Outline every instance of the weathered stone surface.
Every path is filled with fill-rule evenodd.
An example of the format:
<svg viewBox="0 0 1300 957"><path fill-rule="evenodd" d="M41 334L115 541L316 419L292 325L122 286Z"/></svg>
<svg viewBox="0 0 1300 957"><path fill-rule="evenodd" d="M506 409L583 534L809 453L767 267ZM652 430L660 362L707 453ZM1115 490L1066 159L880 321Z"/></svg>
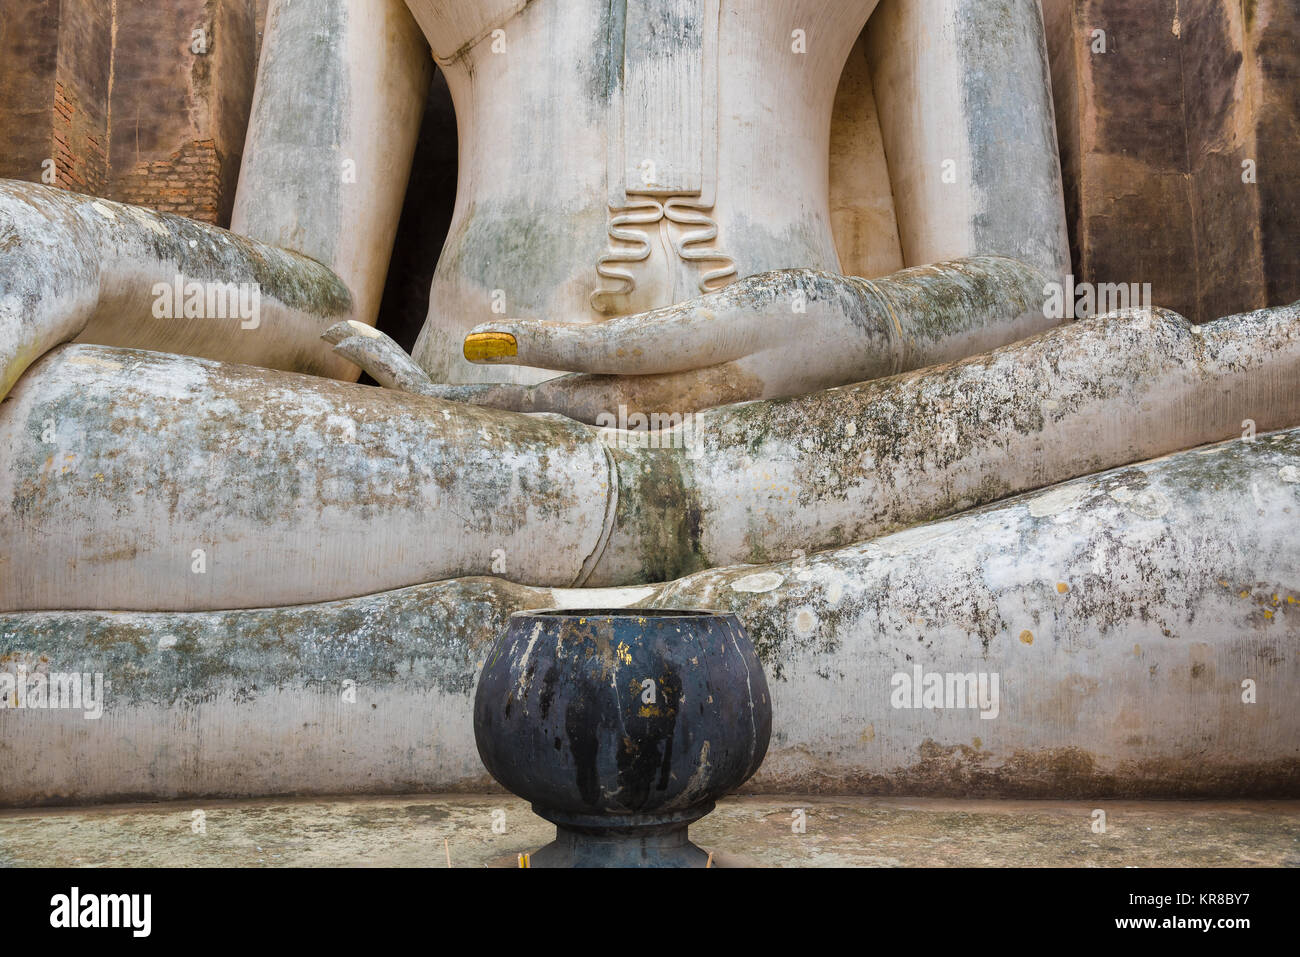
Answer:
<svg viewBox="0 0 1300 957"><path fill-rule="evenodd" d="M466 341L466 354L479 343L509 340L506 356L475 359L575 371L533 386L444 387L448 398L522 411L553 412L593 424L625 407L632 414L678 415L752 399L789 397L941 363L1022 339L1058 323L1047 315L1047 274L1018 261L999 257L975 257L907 269L874 280L803 269L780 270L749 276L716 292L636 316L621 316L597 324L499 320L474 328Z"/></svg>
<svg viewBox="0 0 1300 957"><path fill-rule="evenodd" d="M1289 702L1299 674L1292 651L1300 631L1295 525L1300 508L1300 434L1290 432L1178 454L1149 464L1105 473L850 548L764 568L712 570L670 586L654 601L728 608L745 620L772 679L777 729L761 781L772 787L833 787L862 792L1037 795L1126 794L1295 794L1300 785L1300 728ZM924 673L1000 675L998 716L986 719L976 710L895 709L890 675ZM1243 680L1269 690L1253 704L1243 703Z"/></svg>
<svg viewBox="0 0 1300 957"><path fill-rule="evenodd" d="M427 45L401 0L356 3L345 0L276 0L269 5L262 54L232 222L233 232L312 257L334 270L347 285L356 304L354 318L372 326L377 316L433 66ZM347 378L356 379L356 369L348 369Z"/></svg>
<svg viewBox="0 0 1300 957"><path fill-rule="evenodd" d="M640 78L635 17L623 21L597 0L560 6L411 2L447 78L460 118L462 161L455 217L434 278L428 320L413 355L436 383L536 382L548 377L522 360L509 368L472 366L462 359L462 338L471 327L500 318L585 323L667 307L737 278L786 269L839 272L828 186L828 143L841 69L868 16L884 19L880 33L898 37L893 49L870 50L871 60L894 65L885 84L873 76L882 137L873 134L875 109L841 122L839 131L872 152L859 206L839 203L841 236L869 211L901 218L894 230L927 238L901 249L907 266L982 254L1012 256L1050 273L1061 272L1068 256L1041 22L1037 4L1020 1L989 12L984 4L944 0L920 16L893 17L873 3L829 5L798 0L700 3L669 32L678 43L663 55L691 59L704 81L676 87L678 70L662 68L653 97ZM963 163L950 189L916 193L917 170L941 172L950 153ZM910 53L927 47L935 15L945 23L934 61L958 65L932 77ZM656 156L628 156L640 129L666 130L681 125ZM639 163L649 172L692 168L681 182L640 182ZM875 276L880 266L860 247L851 252ZM842 141L837 149L840 183L846 175ZM871 97L870 82L861 82L857 95ZM692 118L703 114L702 135ZM627 374L636 374L630 349Z"/></svg>
<svg viewBox="0 0 1300 957"><path fill-rule="evenodd" d="M0 526L0 595L27 608L158 608L175 603L196 609L289 604L406 585L491 568L501 553L512 576L568 586L586 580L607 530L611 475L606 451L590 429L557 417L532 418L448 404L396 392L152 352L73 345L46 355L0 408L0 421L15 425L0 485L7 516ZM206 571L193 571L196 548L204 552Z"/></svg>
<svg viewBox="0 0 1300 957"><path fill-rule="evenodd" d="M0 716L24 733L0 737L17 800L341 788L481 785L464 736L440 728L413 744L408 730L432 700L449 727L461 721L480 630L523 602L709 602L743 609L785 691L790 719L769 771L774 786L1004 794L1289 793L1297 787L1296 719L1275 709L1298 677L1284 653L1292 634L1297 435L1253 436L1300 423L1300 305L1230 317L1197 329L1165 310L1135 310L983 352L1047 325L1044 277L1064 271L1062 205L1039 6L1031 0L884 0L869 22L856 119L866 205L839 212L894 220L903 262L968 256L874 280L839 275L827 150L841 65L874 7L797 0L536 4L502 0L395 1L272 0L253 127L234 222L251 240L189 220L12 181L0 182L0 367L0 418L0 634L18 671L85 659L123 695L103 716L13 707ZM1183 144L1185 167L1158 188L1186 192L1197 308L1229 300L1294 253L1262 227L1209 251L1204 239L1220 221L1270 217L1267 194L1226 189L1268 97L1239 106L1238 80L1287 72L1288 57L1249 38L1278 35L1270 4L1231 8L1187 0L1170 29L1191 55L1168 75L1206 92L1203 110L1158 131L1157 144ZM457 102L463 160L457 211L413 361L371 331L428 79L430 45ZM78 189L113 172L115 100L96 60L65 64L67 44L117 12L72 1L53 38L43 22L33 48L55 57L55 150ZM651 436L590 428L559 416L473 407L440 390L533 384L544 368L580 372L585 417L614 377L638 378L668 413L738 400ZM255 285L270 296L267 317L144 318L173 277ZM1131 111L1087 133L1122 159L1098 178L1129 176L1151 157L1123 152L1141 117ZM218 135L151 162L181 164L206 183L236 123L223 114ZM388 391L230 363L232 359L345 377L343 357L369 360ZM910 667L955 691L1004 694L956 703L896 694ZM324 755L334 731L365 758L339 773ZM365 665L372 715L344 726L362 684L342 672ZM1033 493L1076 476L1175 452L1174 457ZM460 338L466 323L499 316L516 325ZM507 374L465 365L460 357L523 364ZM300 722L309 756L283 760ZM1234 447L1178 452L1245 432ZM1081 75L1077 48L1059 75ZM96 748L115 760L81 769Z"/></svg>
<svg viewBox="0 0 1300 957"><path fill-rule="evenodd" d="M266 370L154 353L69 346L38 362L0 409L0 433L10 451L0 482L7 518L0 528L0 607L34 609L88 607L197 609L320 601L443 578L490 573L500 558L509 579L541 585L621 585L666 580L714 566L780 560L794 553L843 546L1059 481L1240 434L1247 419L1261 432L1300 422L1300 305L1229 318L1198 328L1163 310L1081 322L960 362L806 396L721 407L655 436L594 429L557 416L531 416ZM200 547L223 557L202 577L189 573L190 553ZM43 441L50 420L57 425L54 443Z"/></svg>
<svg viewBox="0 0 1300 957"><path fill-rule="evenodd" d="M322 605L209 613L66 612L0 615L1 668L104 674L104 716L88 721L78 711L0 709L0 801L23 804L208 795L381 792L483 787L470 720L473 681L483 654L514 609L561 606L720 607L736 612L752 634L769 678L775 711L773 743L755 789L1026 796L1295 795L1300 789L1300 730L1291 692L1300 678L1292 648L1300 634L1300 540L1293 533L1300 506L1300 433L1295 430L1189 452L1061 485L956 518L846 548L777 564L716 569L667 585L628 589L533 589L489 578L448 581ZM981 718L979 709L894 708L891 677L919 666L926 672L999 675L997 718ZM1255 681L1257 703L1242 703L1242 681Z"/></svg>
<svg viewBox="0 0 1300 957"><path fill-rule="evenodd" d="M1042 16L1037 0L882 0L868 24L866 47L889 167L904 262L910 266L975 255L999 255L1019 259L1055 277L1068 271L1068 241Z"/></svg>
<svg viewBox="0 0 1300 957"><path fill-rule="evenodd" d="M198 221L34 184L0 179L0 398L6 394L27 367L56 345L73 339L108 344L122 344L323 374L345 375L352 365L334 354L318 337L327 327L354 314L353 298L338 277L319 262L287 250L268 246Z"/></svg>
<svg viewBox="0 0 1300 957"><path fill-rule="evenodd" d="M840 797L790 794L728 797L691 829L692 838L714 854L713 867L1181 867L1295 866L1299 863L1300 801L1167 801L1106 803L1106 834L1079 833L1094 820L1095 803L1053 801L955 800L938 798ZM184 802L58 810L44 808L0 813L0 865L11 867L442 867L449 855L452 868L518 867L518 857L553 839L555 827L532 812L527 802L502 794L421 795L192 803ZM806 818L806 834L791 836L796 809ZM193 833L196 810L203 810L207 833ZM498 819L507 825L503 834L492 828Z"/></svg>
<svg viewBox="0 0 1300 957"><path fill-rule="evenodd" d="M1137 313L1067 326L961 362L811 395L712 409L693 420L698 447L678 461L652 449L614 448L620 484L614 529L590 585L673 578L696 570L739 562L766 562L858 541L1059 481L1240 434L1247 418L1263 431L1300 422L1300 395L1292 385L1300 369L1300 306L1223 319L1198 329L1168 312Z"/></svg>

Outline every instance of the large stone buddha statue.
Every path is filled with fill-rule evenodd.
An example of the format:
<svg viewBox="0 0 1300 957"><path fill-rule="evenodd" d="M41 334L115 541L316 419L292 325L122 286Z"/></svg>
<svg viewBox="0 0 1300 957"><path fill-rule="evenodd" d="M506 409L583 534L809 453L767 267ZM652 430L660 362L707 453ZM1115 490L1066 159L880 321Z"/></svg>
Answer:
<svg viewBox="0 0 1300 957"><path fill-rule="evenodd" d="M934 576L953 606L981 611L951 646L1010 655L1033 642L988 623L1084 545L1059 531L1091 493L1069 489L1027 507L999 500L1237 435L1244 418L1261 432L1300 423L1300 328L1294 310L1266 311L1194 328L1173 314L1148 309L1060 328L1043 304L1069 264L1041 18L1036 0L760 0L272 0L232 230L22 182L0 182L0 611L0 630L46 649L127 641L151 655L178 631L204 643L250 639L274 608L278 643L318 643L323 620L345 637L325 658L365 631L361 609L394 608L438 582L437 612L401 619L413 641L464 651L474 628L515 606L585 597L567 590L617 585L624 601L751 603L760 652L820 655L805 674L845 676L826 662L875 638L914 648L927 635L917 569L879 578L943 531L906 531L946 517L966 556L998 529L1022 528L993 571ZM373 327L430 70L430 50L452 89L461 143L456 213L432 283L428 320L410 357ZM1142 488L1183 481L1179 459L1136 485L1105 485L1106 502L1137 503L1088 529L1106 567L1124 568L1156 523L1198 520ZM254 284L262 307L255 325L227 315L156 316L154 289L179 277L183 288ZM587 424L620 407L696 417L691 455L665 433L650 446ZM831 204L851 183L874 228L837 231ZM1284 450L1272 450L1265 516L1286 510ZM894 270L857 276L862 244L892 248ZM770 765L796 775L802 739L777 744ZM1070 734L1024 732L1005 747L1057 748ZM422 784L456 783L464 761L439 758ZM468 708L461 675L440 690L440 708ZM857 49L855 96L836 106L847 59ZM1212 600L1210 588L1188 584L1187 609ZM437 746L464 757L452 722ZM773 565L818 552L814 571ZM382 387L353 384L362 366Z"/></svg>

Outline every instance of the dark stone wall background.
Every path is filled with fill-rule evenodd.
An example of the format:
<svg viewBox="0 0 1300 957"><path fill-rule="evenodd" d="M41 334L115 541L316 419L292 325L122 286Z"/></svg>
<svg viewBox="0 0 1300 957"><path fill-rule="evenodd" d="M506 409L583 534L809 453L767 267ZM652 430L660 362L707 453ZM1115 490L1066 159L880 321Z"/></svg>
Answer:
<svg viewBox="0 0 1300 957"><path fill-rule="evenodd" d="M444 76L440 70L435 70L426 105L378 319L377 326L410 352L426 318L433 273L451 222L456 192L458 147L454 109Z"/></svg>
<svg viewBox="0 0 1300 957"><path fill-rule="evenodd" d="M107 92L110 80L110 5L91 0L1 0L0 5L0 177L34 180L89 193L102 190L106 182L107 118Z"/></svg>
<svg viewBox="0 0 1300 957"><path fill-rule="evenodd" d="M1256 122L1257 151L1261 170L1269 170L1268 176L1260 178L1260 200L1262 231L1262 253L1267 302L1287 303L1300 299L1300 108L1300 3L1295 0L1251 0L1253 56L1263 92Z"/></svg>
<svg viewBox="0 0 1300 957"><path fill-rule="evenodd" d="M1076 278L1093 283L1152 282L1154 301L1201 323L1234 312L1300 300L1300 208L1293 199L1300 182L1300 8L1297 0L1044 0ZM1256 183L1243 182L1243 163L1254 161ZM1106 53L1094 52L1095 30L1105 31Z"/></svg>
<svg viewBox="0 0 1300 957"><path fill-rule="evenodd" d="M116 0L117 19L112 102L111 198L225 225L229 223L256 71L255 9L252 0L169 0L164 5L150 0ZM207 53L193 53L194 31L205 32Z"/></svg>
<svg viewBox="0 0 1300 957"><path fill-rule="evenodd" d="M0 177L39 181L42 161L53 154L53 104L58 56L58 0L0 0Z"/></svg>

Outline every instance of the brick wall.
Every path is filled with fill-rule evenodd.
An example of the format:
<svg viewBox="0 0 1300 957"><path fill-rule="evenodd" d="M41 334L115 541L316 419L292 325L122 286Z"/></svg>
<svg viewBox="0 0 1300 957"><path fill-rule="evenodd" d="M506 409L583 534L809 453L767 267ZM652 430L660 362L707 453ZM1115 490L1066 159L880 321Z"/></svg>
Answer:
<svg viewBox="0 0 1300 957"><path fill-rule="evenodd" d="M223 196L221 191L223 162L213 139L191 142L162 159L138 163L123 173L115 175L113 193L119 201L144 206L206 222L217 222L221 216Z"/></svg>
<svg viewBox="0 0 1300 957"><path fill-rule="evenodd" d="M46 183L85 192L96 192L105 188L107 180L107 101L111 46L111 4L96 0L0 0L0 176Z"/></svg>
<svg viewBox="0 0 1300 957"><path fill-rule="evenodd" d="M256 71L258 5L266 0L97 0L0 0L0 176L34 181L150 207L224 225L229 223Z"/></svg>
<svg viewBox="0 0 1300 957"><path fill-rule="evenodd" d="M56 80L54 95L52 138L55 177L53 185L81 193L102 195L107 182L107 156L105 145L107 130L102 111L83 104L75 88Z"/></svg>

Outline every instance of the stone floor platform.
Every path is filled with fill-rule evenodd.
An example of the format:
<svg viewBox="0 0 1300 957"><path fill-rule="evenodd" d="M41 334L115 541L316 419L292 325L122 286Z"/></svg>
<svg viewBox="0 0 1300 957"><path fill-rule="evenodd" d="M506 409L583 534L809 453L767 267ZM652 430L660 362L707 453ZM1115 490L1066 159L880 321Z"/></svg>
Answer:
<svg viewBox="0 0 1300 957"><path fill-rule="evenodd" d="M713 852L720 866L870 867L1027 866L1128 867L1187 866L1300 866L1300 801L1176 802L1082 802L775 796L730 797L690 832L696 843ZM332 799L209 801L0 811L0 866L324 866L328 867L419 866L452 867L516 867L520 852L534 850L551 839L554 829L518 799L501 794L420 794L414 795Z"/></svg>

